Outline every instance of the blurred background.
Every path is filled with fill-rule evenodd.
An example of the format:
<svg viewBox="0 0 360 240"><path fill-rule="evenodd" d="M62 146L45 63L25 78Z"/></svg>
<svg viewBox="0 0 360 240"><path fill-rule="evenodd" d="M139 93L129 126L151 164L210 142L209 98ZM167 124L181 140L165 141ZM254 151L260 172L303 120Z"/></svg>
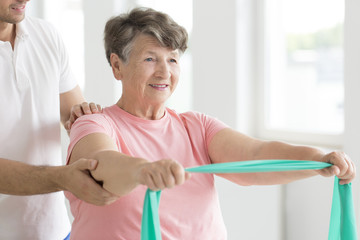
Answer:
<svg viewBox="0 0 360 240"><path fill-rule="evenodd" d="M237 130L257 138L286 141L295 144L302 144L320 147L325 151L344 150L359 166L360 112L360 65L360 34L358 30L360 26L360 2L355 0L229 0L225 1L207 0L111 0L104 1L87 0L32 0L27 14L45 19L55 25L62 35L69 54L72 68L87 100L108 106L117 101L121 93L121 83L114 79L103 49L103 31L105 23L109 18L137 6L149 7L168 13L173 19L186 28L189 34L189 48L181 60L182 72L178 88L167 104L180 112L191 110L199 111L218 118ZM332 198L333 178L315 177L282 186L261 186L241 187L222 179L216 179L220 200L229 240L247 239L290 240L312 240L327 239ZM354 198L357 216L360 212L359 183L358 178L353 184ZM65 158L69 138L63 131L63 153Z"/></svg>

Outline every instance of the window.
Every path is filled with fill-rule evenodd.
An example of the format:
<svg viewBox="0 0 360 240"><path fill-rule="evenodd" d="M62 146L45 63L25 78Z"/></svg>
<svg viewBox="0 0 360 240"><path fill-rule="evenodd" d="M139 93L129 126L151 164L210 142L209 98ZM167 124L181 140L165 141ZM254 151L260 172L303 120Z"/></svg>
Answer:
<svg viewBox="0 0 360 240"><path fill-rule="evenodd" d="M344 107L343 42L344 1L334 0L273 0L265 2L265 17L264 21L265 39L265 53L264 62L265 70L263 80L263 111L261 136L270 138L274 137L297 142L303 142L330 145L339 145L344 128Z"/></svg>

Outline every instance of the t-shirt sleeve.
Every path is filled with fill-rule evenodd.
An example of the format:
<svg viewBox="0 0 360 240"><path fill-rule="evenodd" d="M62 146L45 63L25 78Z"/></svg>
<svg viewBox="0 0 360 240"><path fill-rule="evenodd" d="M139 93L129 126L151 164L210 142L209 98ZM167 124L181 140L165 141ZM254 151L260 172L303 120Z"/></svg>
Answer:
<svg viewBox="0 0 360 240"><path fill-rule="evenodd" d="M76 87L77 83L75 76L70 66L68 53L63 41L60 35L57 31L58 30L54 29L54 33L57 41L57 46L58 52L60 73L59 90L59 94L64 93L73 89Z"/></svg>
<svg viewBox="0 0 360 240"><path fill-rule="evenodd" d="M115 136L112 124L112 120L104 114L99 113L99 114L84 115L77 119L71 128L70 135L70 143L68 149L67 158L67 162L76 143L84 137L90 134L95 133L103 133L111 137L115 142Z"/></svg>
<svg viewBox="0 0 360 240"><path fill-rule="evenodd" d="M204 114L202 114L201 117L203 124L203 125L205 132L205 137L207 146L209 146L210 143L213 137L221 130L225 128L226 128L230 127L218 119Z"/></svg>

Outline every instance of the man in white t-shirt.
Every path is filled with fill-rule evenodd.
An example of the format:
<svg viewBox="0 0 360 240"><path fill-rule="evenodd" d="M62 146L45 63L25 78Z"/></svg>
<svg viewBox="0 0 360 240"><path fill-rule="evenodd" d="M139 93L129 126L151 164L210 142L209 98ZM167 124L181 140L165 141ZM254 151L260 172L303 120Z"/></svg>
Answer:
<svg viewBox="0 0 360 240"><path fill-rule="evenodd" d="M52 26L44 21L28 17L24 18L27 0L0 0L0 107L1 111L0 126L0 239L40 239L53 240L64 239L70 231L70 225L62 190L67 190L87 202L98 205L105 205L115 201L116 197L103 189L89 176L89 170L96 169L97 161L89 159L83 159L68 166L62 166L60 136L60 121L69 128L76 117L82 114L81 109L86 113L91 109L96 112L96 105L80 104L84 102L82 94L74 79L69 67L68 57L61 39ZM77 107L70 114L73 105Z"/></svg>

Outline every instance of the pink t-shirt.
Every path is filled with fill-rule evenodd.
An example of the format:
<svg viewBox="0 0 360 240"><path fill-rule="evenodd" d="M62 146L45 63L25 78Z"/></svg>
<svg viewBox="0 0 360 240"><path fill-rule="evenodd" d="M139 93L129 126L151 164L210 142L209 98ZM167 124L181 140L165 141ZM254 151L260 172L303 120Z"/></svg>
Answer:
<svg viewBox="0 0 360 240"><path fill-rule="evenodd" d="M102 114L87 115L78 119L72 127L68 154L70 154L75 144L86 135L100 132L109 135L115 142L120 152L133 156L145 158L150 161L154 161L166 158L170 158L180 162L185 168L211 163L208 154L208 145L214 135L220 130L227 127L224 123L203 114L195 112L190 112L179 114L167 108L163 118L159 120L147 120L136 117L120 109L116 104L104 109ZM226 239L227 235L219 205L217 193L214 184L214 176L210 174L193 173L191 179L184 184L170 189L162 190L159 211L162 239L187 240L196 239L217 240ZM130 193L120 198L114 203L107 206L97 206L89 204L78 199L69 192L64 193L70 202L71 210L74 217L71 234L71 238L76 240L107 239L140 240L140 234L142 210L146 186L140 185Z"/></svg>

